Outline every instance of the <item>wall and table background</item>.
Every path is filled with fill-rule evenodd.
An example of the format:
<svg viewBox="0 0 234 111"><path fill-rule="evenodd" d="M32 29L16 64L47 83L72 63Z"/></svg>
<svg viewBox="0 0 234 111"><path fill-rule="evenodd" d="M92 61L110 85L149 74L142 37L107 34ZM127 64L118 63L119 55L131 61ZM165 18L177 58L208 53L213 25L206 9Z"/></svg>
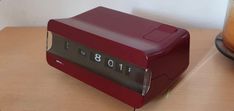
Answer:
<svg viewBox="0 0 234 111"><path fill-rule="evenodd" d="M191 35L190 56L190 64L188 68L181 77L180 81L165 94L159 97L154 99L143 107L136 110L143 111L234 111L234 62L228 59L218 52L214 45L214 38L221 31L225 17L227 4L227 0L149 0L147 1L125 0L42 0L0 0L0 32L0 111L94 111L129 111L133 110L131 107L61 72L51 67L46 63L45 52L45 46L46 24L49 19L56 18L70 17L81 13L100 5L146 18L170 24L188 29Z"/></svg>
<svg viewBox="0 0 234 111"><path fill-rule="evenodd" d="M135 15L150 19L159 21L179 26L185 28L197 27L198 28L212 28L221 29L222 27L226 12L228 0L143 0L145 1L139 0L19 0L0 0L0 29L6 26L46 26L48 20L52 18L59 18L70 17L81 13L98 6L103 6Z"/></svg>

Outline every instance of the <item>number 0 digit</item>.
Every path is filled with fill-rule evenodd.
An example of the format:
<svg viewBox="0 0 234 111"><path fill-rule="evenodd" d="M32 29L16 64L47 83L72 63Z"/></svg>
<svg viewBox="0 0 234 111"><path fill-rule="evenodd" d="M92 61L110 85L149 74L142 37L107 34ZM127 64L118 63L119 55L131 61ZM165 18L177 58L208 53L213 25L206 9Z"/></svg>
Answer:
<svg viewBox="0 0 234 111"><path fill-rule="evenodd" d="M107 61L107 65L111 68L115 67L114 66L114 61L110 59Z"/></svg>

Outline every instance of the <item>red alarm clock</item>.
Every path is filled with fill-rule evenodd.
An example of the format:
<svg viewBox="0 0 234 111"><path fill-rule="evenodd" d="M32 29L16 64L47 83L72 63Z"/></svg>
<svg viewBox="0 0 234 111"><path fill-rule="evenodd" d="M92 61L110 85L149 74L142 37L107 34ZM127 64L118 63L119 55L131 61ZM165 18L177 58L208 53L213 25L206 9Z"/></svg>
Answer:
<svg viewBox="0 0 234 111"><path fill-rule="evenodd" d="M189 63L189 35L188 31L168 25L131 15L117 11L102 7L98 7L96 8L71 18L61 19L53 19L48 22L47 47L46 55L48 64L102 91L135 108L139 108L156 96L164 92L186 69Z"/></svg>

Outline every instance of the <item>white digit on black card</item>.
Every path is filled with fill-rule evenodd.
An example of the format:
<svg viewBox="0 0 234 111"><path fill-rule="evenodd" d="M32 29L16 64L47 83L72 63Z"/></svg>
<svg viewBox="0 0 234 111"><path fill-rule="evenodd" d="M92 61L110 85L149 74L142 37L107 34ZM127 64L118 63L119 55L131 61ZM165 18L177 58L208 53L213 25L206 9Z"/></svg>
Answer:
<svg viewBox="0 0 234 111"><path fill-rule="evenodd" d="M97 62L101 62L101 55L97 53L96 53L94 57L94 60Z"/></svg>
<svg viewBox="0 0 234 111"><path fill-rule="evenodd" d="M114 61L110 59L107 61L107 65L112 68L114 67Z"/></svg>
<svg viewBox="0 0 234 111"><path fill-rule="evenodd" d="M128 67L128 73L132 72L131 71L131 67Z"/></svg>
<svg viewBox="0 0 234 111"><path fill-rule="evenodd" d="M123 64L119 64L119 70L122 71L123 69Z"/></svg>

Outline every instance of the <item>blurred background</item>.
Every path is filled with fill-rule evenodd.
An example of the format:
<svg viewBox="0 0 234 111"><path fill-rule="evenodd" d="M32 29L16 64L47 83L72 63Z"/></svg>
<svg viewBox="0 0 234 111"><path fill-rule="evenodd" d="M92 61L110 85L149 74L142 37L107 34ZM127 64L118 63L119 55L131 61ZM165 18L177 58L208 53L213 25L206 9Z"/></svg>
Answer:
<svg viewBox="0 0 234 111"><path fill-rule="evenodd" d="M71 17L91 9L98 6L102 6L110 8L135 15L145 18L158 21L169 24L184 28L205 28L222 29L226 13L228 0L0 0L0 29L1 29L7 26L46 26L49 19L56 18L64 18Z"/></svg>

